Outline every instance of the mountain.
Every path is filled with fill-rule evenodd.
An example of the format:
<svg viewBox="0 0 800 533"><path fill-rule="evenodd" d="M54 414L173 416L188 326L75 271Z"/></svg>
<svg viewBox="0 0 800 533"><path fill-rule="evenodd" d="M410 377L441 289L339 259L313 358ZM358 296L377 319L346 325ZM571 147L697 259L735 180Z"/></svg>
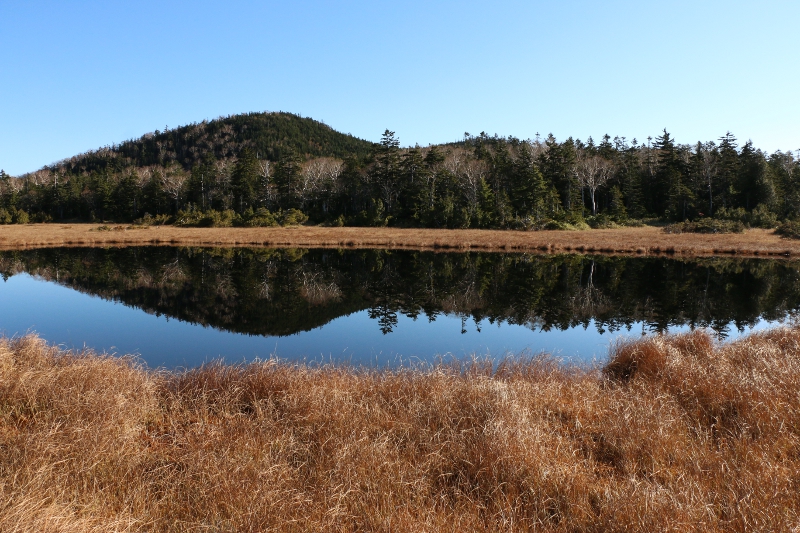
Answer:
<svg viewBox="0 0 800 533"><path fill-rule="evenodd" d="M364 157L370 153L373 143L337 131L322 122L285 112L264 112L234 115L147 134L138 139L84 153L51 165L48 170L74 174L120 170L131 167L142 167L177 162L186 170L191 169L193 165L212 155L217 159L225 159L237 156L241 149L248 147L261 158L276 161L290 152L307 158L318 157L332 157L343 159L349 156Z"/></svg>

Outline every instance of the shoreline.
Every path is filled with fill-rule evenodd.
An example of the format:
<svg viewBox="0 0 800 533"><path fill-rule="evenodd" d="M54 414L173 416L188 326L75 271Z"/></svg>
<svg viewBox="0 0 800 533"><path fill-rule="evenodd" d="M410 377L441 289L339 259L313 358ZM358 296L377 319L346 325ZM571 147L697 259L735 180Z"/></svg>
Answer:
<svg viewBox="0 0 800 533"><path fill-rule="evenodd" d="M261 228L190 228L170 226L134 227L126 225L110 225L77 223L69 224L48 223L0 226L0 250L60 247L190 246L211 247L287 247L310 248L374 248L408 250L468 252L587 253L613 255L657 256L795 257L800 255L800 241L781 238L770 230L750 229L742 234L666 234L658 227L648 227L571 231L549 230L542 231L421 229L409 228L316 227L312 226ZM101 232L98 227L111 228Z"/></svg>

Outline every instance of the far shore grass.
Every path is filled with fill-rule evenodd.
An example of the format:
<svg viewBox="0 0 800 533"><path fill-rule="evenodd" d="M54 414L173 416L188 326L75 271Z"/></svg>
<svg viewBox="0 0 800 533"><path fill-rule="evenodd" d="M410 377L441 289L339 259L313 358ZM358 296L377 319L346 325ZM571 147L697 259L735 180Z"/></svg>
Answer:
<svg viewBox="0 0 800 533"><path fill-rule="evenodd" d="M87 246L138 246L142 245L371 248L453 251L620 254L628 255L743 256L791 257L800 255L800 240L781 238L771 230L750 229L740 234L704 234L692 233L670 234L657 227L636 227L574 231L549 230L545 231L415 229L362 227L330 227L308 226L265 228L190 228L170 226L152 226L144 227L108 224L51 223L0 226L0 249L19 249L41 247Z"/></svg>
<svg viewBox="0 0 800 533"><path fill-rule="evenodd" d="M495 367L489 361L389 370L305 366L272 360L234 366L216 364L181 372L148 371L131 359L62 351L33 336L0 340L0 532L26 532L321 531L450 532L454 531L643 532L796 531L800 520L800 328L786 326L721 345L705 332L650 337L616 344L603 368L569 368L545 356L512 358Z"/></svg>

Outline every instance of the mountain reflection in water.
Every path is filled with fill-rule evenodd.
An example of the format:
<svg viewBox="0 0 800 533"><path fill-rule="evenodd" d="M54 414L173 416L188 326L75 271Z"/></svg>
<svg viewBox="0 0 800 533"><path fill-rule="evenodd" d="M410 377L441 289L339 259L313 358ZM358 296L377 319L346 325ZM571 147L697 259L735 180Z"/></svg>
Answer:
<svg viewBox="0 0 800 533"><path fill-rule="evenodd" d="M715 258L688 260L570 255L455 253L373 250L132 247L126 248L66 248L0 252L0 272L4 278L21 273L153 313L226 331L261 336L286 336L319 328L337 318L366 310L373 326L387 336L397 329L399 315L431 322L444 315L461 319L463 333L471 320L479 328L481 324L514 324L538 332L593 327L600 333L628 330L639 323L646 331L657 332L683 326L713 328L722 338L729 333L731 323L738 331L762 321L780 321L800 307L800 263L789 261Z"/></svg>

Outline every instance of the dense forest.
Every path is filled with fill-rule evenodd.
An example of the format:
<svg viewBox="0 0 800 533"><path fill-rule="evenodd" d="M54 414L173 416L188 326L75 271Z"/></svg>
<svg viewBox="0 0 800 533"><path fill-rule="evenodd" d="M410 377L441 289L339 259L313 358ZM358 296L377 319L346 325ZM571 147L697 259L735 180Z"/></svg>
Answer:
<svg viewBox="0 0 800 533"><path fill-rule="evenodd" d="M764 153L748 141L741 146L731 132L712 142L687 145L677 143L666 130L644 142L605 135L600 141L548 138L522 139L465 133L462 141L443 145L403 148L393 132L386 130L378 144L337 132L321 122L287 113L250 113L155 132L127 142L79 155L15 178L0 170L0 223L63 221L106 221L209 226L257 226L306 222L333 225L537 229L637 225L643 220L692 221L708 218L737 221L751 226L774 227L781 221L800 218L800 159L791 152Z"/></svg>
<svg viewBox="0 0 800 533"><path fill-rule="evenodd" d="M800 310L800 277L797 262L719 258L686 261L658 258L476 253L442 253L380 250L224 249L153 247L45 249L0 252L0 274L4 279L23 272L81 291L158 314L225 330L256 335L288 335L317 328L338 317L366 309L384 335L394 331L400 314L432 320L443 314L460 316L465 329L487 320L523 325L534 330L565 329L580 326L612 331L629 328L641 321L649 331L662 331L674 326L711 327L723 336L730 322L738 328L754 325L759 319L778 320Z"/></svg>

